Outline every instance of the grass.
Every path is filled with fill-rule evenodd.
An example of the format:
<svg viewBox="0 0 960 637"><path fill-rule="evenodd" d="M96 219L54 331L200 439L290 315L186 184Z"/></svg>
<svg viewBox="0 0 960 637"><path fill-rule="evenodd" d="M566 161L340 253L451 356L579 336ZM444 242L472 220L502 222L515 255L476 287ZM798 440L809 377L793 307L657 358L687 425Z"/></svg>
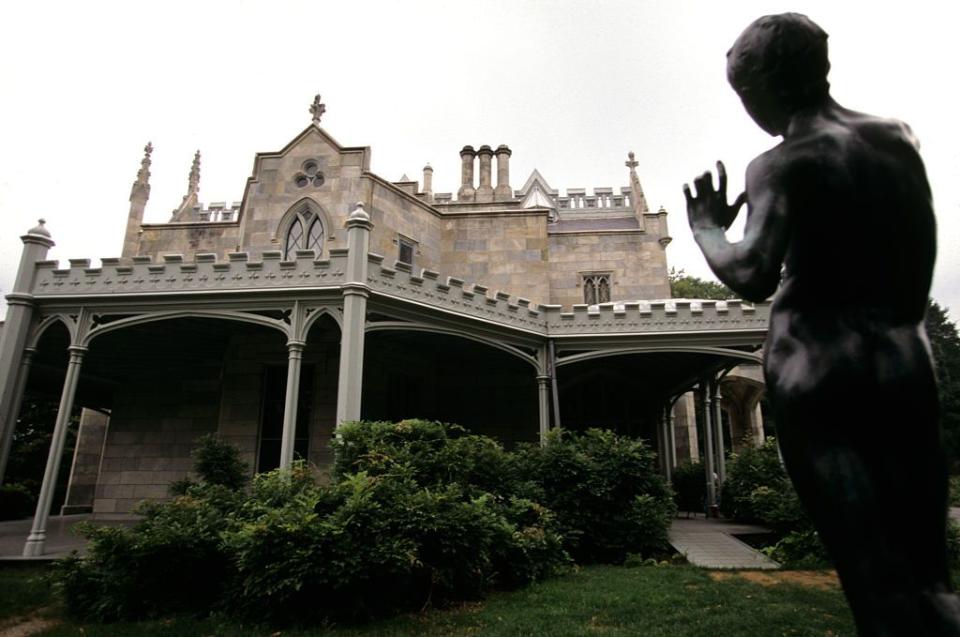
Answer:
<svg viewBox="0 0 960 637"><path fill-rule="evenodd" d="M5 565L0 570L0 627L13 618L32 614L42 608L47 607L53 603L53 595L49 585L44 578L47 568L33 564L22 563Z"/></svg>
<svg viewBox="0 0 960 637"><path fill-rule="evenodd" d="M765 635L817 636L854 634L851 618L839 587L819 575L788 571L777 574L717 574L686 566L643 566L634 568L595 566L515 592L491 595L487 600L454 608L398 617L364 626L282 630L283 637L396 637L468 635L487 637L635 636L670 637L696 636L751 637ZM67 621L41 634L45 637L149 637L247 637L275 635L276 629L240 625L224 617L197 618L175 617L164 620L102 625ZM35 579L37 572L0 570L0 592L18 590L19 612L51 603L49 590L38 590L33 584L17 589L23 574ZM5 607L14 607L18 602L4 600Z"/></svg>

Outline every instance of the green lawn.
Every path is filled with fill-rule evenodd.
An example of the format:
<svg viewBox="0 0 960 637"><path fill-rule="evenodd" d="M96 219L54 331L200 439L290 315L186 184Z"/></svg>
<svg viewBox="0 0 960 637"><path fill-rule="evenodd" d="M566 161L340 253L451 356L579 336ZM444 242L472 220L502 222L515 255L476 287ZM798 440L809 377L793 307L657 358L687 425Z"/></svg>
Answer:
<svg viewBox="0 0 960 637"><path fill-rule="evenodd" d="M687 566L625 568L596 566L516 592L491 595L486 601L445 610L405 616L360 627L282 630L284 636L374 637L474 635L485 636L608 636L644 635L655 636L765 637L769 635L854 635L852 621L839 588L819 575L798 571L772 575L758 574L763 583L752 582L739 575L722 574L718 582L708 572ZM221 617L204 619L174 618L160 621L108 625L64 623L41 634L45 637L81 636L86 637L131 636L185 637L216 636L269 636L276 631L265 627L243 626ZM51 603L47 587L37 588L35 570L0 569L0 596L4 609L16 608L19 615ZM772 579L815 579L814 583L781 583ZM25 574L28 585L17 584Z"/></svg>
<svg viewBox="0 0 960 637"><path fill-rule="evenodd" d="M48 584L44 579L45 567L27 563L16 563L0 566L0 626L4 626L12 618L31 615L40 609L50 606L53 602L53 596Z"/></svg>

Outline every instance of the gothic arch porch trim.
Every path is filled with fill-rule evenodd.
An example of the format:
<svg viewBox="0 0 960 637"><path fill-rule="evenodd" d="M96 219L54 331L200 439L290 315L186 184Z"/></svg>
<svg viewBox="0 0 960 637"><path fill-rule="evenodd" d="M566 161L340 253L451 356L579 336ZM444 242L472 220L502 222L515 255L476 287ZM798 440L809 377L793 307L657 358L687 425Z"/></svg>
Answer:
<svg viewBox="0 0 960 637"><path fill-rule="evenodd" d="M342 333L343 327L342 307L326 306L311 306L307 305L302 311L307 314L302 321L295 340L306 342L310 331L313 326L321 317L326 316L330 317L337 325Z"/></svg>
<svg viewBox="0 0 960 637"><path fill-rule="evenodd" d="M243 322L262 326L278 330L286 337L290 338L290 329L283 321L271 319L260 315L236 311L214 310L183 310L179 311L167 311L137 315L121 319L101 326L88 329L80 340L83 346L88 347L95 338L108 333L132 326L168 320L184 318L207 318Z"/></svg>
<svg viewBox="0 0 960 637"><path fill-rule="evenodd" d="M45 332L53 325L58 322L64 326L68 333L72 342L76 341L77 324L70 320L67 314L62 314L58 313L43 316L39 323L33 329L25 344L25 349L35 349L38 345Z"/></svg>
<svg viewBox="0 0 960 637"><path fill-rule="evenodd" d="M512 346L501 343L495 340L449 328L435 326L419 323L400 321L378 321L367 323L365 332L370 333L378 331L411 331L447 335L474 341L503 351L530 364L538 373L542 373L543 366L536 356L530 355Z"/></svg>
<svg viewBox="0 0 960 637"><path fill-rule="evenodd" d="M716 347L652 346L646 347L632 347L609 349L604 349L576 354L558 358L556 362L557 367L568 365L588 360L616 356L635 354L666 353L683 353L706 354L738 359L755 363L762 363L762 357L758 354Z"/></svg>

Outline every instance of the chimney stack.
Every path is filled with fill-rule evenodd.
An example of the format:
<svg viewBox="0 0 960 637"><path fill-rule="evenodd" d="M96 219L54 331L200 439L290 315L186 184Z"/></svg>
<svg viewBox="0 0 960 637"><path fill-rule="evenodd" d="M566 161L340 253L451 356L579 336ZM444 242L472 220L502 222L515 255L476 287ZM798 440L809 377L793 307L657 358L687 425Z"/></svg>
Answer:
<svg viewBox="0 0 960 637"><path fill-rule="evenodd" d="M494 197L496 201L512 200L513 196L513 192L509 182L509 159L512 153L508 146L504 145L500 145L496 150L498 176L497 177L497 186L495 190Z"/></svg>
<svg viewBox="0 0 960 637"><path fill-rule="evenodd" d="M433 202L432 178L433 174L433 169L428 162L423 169L423 193L427 202Z"/></svg>
<svg viewBox="0 0 960 637"><path fill-rule="evenodd" d="M494 198L494 190L492 186L492 165L493 149L488 145L482 145L477 152L479 156L479 185L476 191L476 202L492 202Z"/></svg>
<svg viewBox="0 0 960 637"><path fill-rule="evenodd" d="M471 145L466 145L460 152L462 163L462 183L458 193L458 200L470 202L474 201L476 193L474 186L474 162L477 153Z"/></svg>

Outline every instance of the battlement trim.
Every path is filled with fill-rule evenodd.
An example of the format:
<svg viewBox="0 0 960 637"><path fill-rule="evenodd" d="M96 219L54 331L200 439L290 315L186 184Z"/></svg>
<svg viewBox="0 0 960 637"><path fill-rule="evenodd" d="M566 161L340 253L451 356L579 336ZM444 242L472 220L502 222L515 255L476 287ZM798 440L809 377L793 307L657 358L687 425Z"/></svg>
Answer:
<svg viewBox="0 0 960 637"><path fill-rule="evenodd" d="M187 262L182 255L167 254L158 263L148 256L135 257L130 261L111 258L102 259L101 267L91 268L89 259L73 259L69 268L60 269L57 261L39 261L32 293L39 298L61 296L99 296L117 294L147 294L163 292L236 291L240 290L338 286L345 282L346 254L340 254L320 259L311 251L297 251L296 260L282 260L278 251L265 252L259 260L251 261L247 253L229 253L227 261L220 261L215 254L197 254L193 260Z"/></svg>
<svg viewBox="0 0 960 637"><path fill-rule="evenodd" d="M596 306L576 305L568 309L555 305L540 305L481 284L400 263L387 264L380 254L367 255L367 284L370 292L445 313L546 337L596 337L642 334L716 333L720 334L749 333L761 340L769 322L769 303L753 304L741 301L660 300L607 303ZM318 258L312 250L298 250L294 259L283 259L281 253L269 250L254 261L248 253L230 253L224 261L214 254L198 254L191 261L179 254L167 254L157 261L148 255L128 259L104 258L99 267L92 267L90 259L72 259L68 268L60 268L57 261L37 261L34 284L30 292L36 301L84 298L142 298L157 295L244 292L281 292L296 295L298 290L334 290L346 287L347 249L330 250L327 258Z"/></svg>

